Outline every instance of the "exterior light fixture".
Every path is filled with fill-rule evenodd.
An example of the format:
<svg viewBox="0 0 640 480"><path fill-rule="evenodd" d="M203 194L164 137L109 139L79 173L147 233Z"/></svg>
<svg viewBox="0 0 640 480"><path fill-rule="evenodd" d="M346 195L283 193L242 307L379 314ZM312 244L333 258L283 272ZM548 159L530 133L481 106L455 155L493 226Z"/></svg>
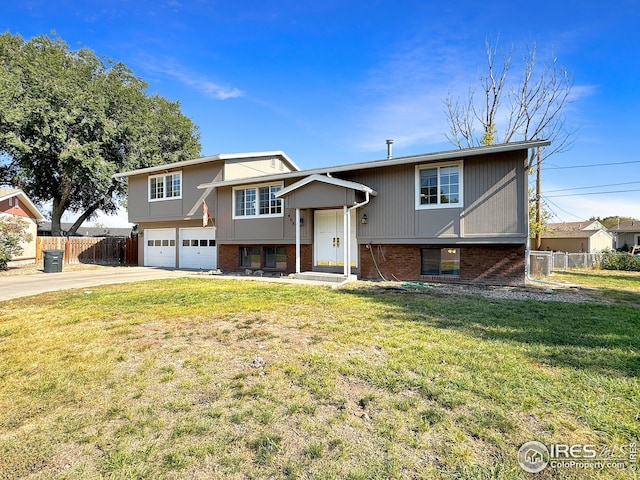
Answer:
<svg viewBox="0 0 640 480"><path fill-rule="evenodd" d="M361 222L363 223L361 224L367 224L368 222L368 218L366 213L365 213L362 218Z"/></svg>

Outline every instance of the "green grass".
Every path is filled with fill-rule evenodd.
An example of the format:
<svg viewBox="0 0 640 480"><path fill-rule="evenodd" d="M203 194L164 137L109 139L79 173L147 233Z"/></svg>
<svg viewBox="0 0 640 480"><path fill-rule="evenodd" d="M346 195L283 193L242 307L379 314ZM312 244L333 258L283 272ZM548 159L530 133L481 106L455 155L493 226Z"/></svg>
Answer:
<svg viewBox="0 0 640 480"><path fill-rule="evenodd" d="M587 272L561 279L601 287L581 303L501 299L443 294L440 288L417 292L386 290L374 284L361 284L344 290L214 279L180 279L94 288L91 295L78 290L0 303L0 479L245 478L387 479L392 478L529 479L516 463L518 446L531 439L548 443L585 443L615 447L638 441L640 434L640 334L638 277L595 277ZM589 471L589 478L630 478L627 471ZM561 478L586 478L581 470L565 470ZM552 478L554 472L547 470L537 478Z"/></svg>
<svg viewBox="0 0 640 480"><path fill-rule="evenodd" d="M555 272L551 280L566 283L574 283L589 288L596 289L599 297L618 303L624 303L636 305L640 302L640 272L636 272L588 269L580 270L577 269L564 272Z"/></svg>

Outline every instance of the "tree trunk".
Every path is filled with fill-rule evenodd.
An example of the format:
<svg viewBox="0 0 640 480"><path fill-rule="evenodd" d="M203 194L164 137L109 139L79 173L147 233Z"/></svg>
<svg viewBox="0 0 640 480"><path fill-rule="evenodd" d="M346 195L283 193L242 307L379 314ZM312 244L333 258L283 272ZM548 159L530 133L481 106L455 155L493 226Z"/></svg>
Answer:
<svg viewBox="0 0 640 480"><path fill-rule="evenodd" d="M54 198L51 213L51 236L63 236L64 233L62 229L61 222L61 218L65 210L62 206L63 201Z"/></svg>
<svg viewBox="0 0 640 480"><path fill-rule="evenodd" d="M100 209L110 201L114 191L116 187L112 186L103 196L80 215L68 231L68 235L74 235L83 222L92 216L96 211Z"/></svg>

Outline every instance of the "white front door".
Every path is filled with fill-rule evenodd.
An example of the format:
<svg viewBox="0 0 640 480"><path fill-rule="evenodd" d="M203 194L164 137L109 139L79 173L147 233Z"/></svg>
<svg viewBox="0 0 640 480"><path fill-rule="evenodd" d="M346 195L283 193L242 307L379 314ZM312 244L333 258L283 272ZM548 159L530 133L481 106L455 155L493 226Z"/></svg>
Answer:
<svg viewBox="0 0 640 480"><path fill-rule="evenodd" d="M144 248L144 266L176 268L176 244L175 229L170 228L168 229L146 229L144 232L145 247Z"/></svg>
<svg viewBox="0 0 640 480"><path fill-rule="evenodd" d="M314 264L317 266L344 266L344 221L343 210L316 210L314 216L315 233L314 242ZM356 215L352 213L350 230L351 236L351 267L357 267Z"/></svg>
<svg viewBox="0 0 640 480"><path fill-rule="evenodd" d="M205 228L199 227L193 228L180 228L180 251L179 262L180 268L217 269L217 252L215 236L215 227L209 227Z"/></svg>

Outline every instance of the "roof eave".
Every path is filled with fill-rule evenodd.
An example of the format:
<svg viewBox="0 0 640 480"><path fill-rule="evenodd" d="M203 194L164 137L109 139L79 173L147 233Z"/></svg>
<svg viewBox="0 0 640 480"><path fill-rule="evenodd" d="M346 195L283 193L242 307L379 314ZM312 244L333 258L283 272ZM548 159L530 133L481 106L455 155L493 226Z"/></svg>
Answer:
<svg viewBox="0 0 640 480"><path fill-rule="evenodd" d="M257 177L249 177L219 182L202 183L196 187L200 189L247 184L253 183L299 177L316 174L338 173L347 171L360 170L371 168L377 168L415 163L442 161L495 153L523 150L551 145L550 140L538 140L536 141L516 142L504 144L453 150L448 151L387 159L317 168Z"/></svg>
<svg viewBox="0 0 640 480"><path fill-rule="evenodd" d="M263 152L252 152L229 154L220 154L188 160L155 166L124 172L114 174L111 178L120 178L157 172L194 165L218 161L238 159L256 158L274 156L279 156L286 160L294 170L299 171L300 167L282 151L267 151Z"/></svg>
<svg viewBox="0 0 640 480"><path fill-rule="evenodd" d="M40 212L33 202L29 198L22 190L16 190L10 194L0 197L0 201L10 198L20 196L22 201L28 208L34 216L34 220L42 220L45 218Z"/></svg>

